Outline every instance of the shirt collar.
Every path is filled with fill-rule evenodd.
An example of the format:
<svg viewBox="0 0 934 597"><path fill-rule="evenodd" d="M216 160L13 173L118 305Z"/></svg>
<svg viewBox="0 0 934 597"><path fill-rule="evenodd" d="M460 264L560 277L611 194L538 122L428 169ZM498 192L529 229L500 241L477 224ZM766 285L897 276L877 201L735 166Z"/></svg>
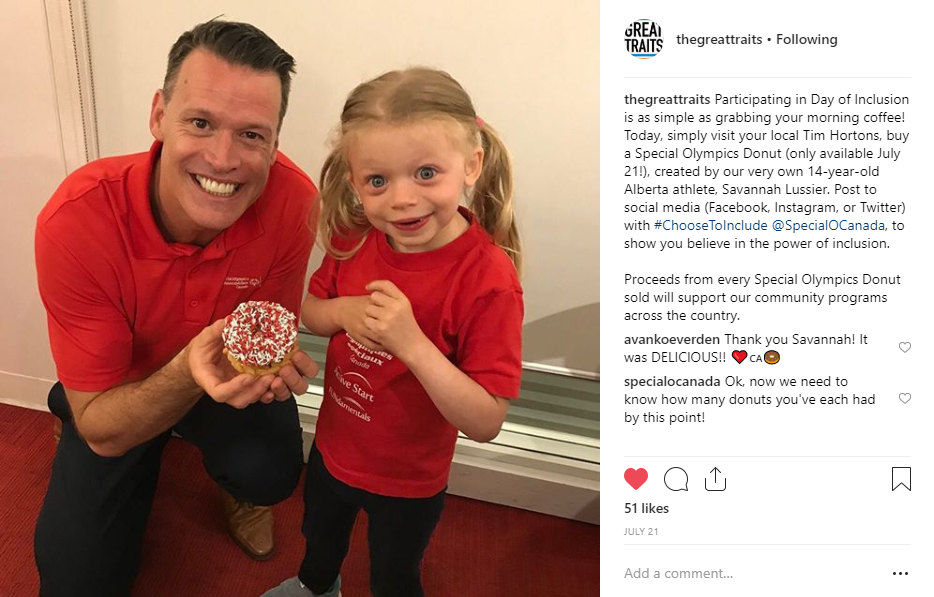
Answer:
<svg viewBox="0 0 934 597"><path fill-rule="evenodd" d="M141 259L169 260L192 255L203 250L203 258L208 259L217 258L262 236L264 232L260 216L261 205L265 205L266 191L261 195L232 226L224 231L208 245L204 247L187 243L170 243L164 238L155 221L150 202L150 182L155 164L161 154L162 142L155 141L147 154L140 154L141 159L132 165L128 174L126 189L129 207L129 225L134 256Z"/></svg>

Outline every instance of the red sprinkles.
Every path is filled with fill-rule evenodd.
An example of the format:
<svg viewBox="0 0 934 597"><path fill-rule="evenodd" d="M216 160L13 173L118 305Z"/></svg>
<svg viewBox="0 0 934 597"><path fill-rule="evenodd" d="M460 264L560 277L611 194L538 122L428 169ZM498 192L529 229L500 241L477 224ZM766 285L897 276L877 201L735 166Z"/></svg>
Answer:
<svg viewBox="0 0 934 597"><path fill-rule="evenodd" d="M241 362L260 367L265 367L283 360L293 350L298 333L296 316L278 303L263 301L249 301L240 304L227 318L223 333L223 339L228 353Z"/></svg>

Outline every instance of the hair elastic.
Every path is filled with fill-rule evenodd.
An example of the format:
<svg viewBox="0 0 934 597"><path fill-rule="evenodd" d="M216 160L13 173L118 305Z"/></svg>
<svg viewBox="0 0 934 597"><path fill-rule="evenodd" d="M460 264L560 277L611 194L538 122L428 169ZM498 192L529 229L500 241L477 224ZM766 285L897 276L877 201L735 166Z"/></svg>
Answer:
<svg viewBox="0 0 934 597"><path fill-rule="evenodd" d="M477 116L475 116L475 121L478 127L482 130L484 127L484 121L481 117Z"/></svg>

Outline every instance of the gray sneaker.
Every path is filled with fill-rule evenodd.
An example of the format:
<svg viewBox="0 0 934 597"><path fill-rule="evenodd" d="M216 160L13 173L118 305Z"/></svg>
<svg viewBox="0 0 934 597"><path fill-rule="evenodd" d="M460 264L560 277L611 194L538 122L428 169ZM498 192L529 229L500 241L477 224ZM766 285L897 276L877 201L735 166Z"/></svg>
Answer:
<svg viewBox="0 0 934 597"><path fill-rule="evenodd" d="M341 597L340 586L341 588L341 579L339 575L334 583L327 592L316 596L311 590L303 585L297 577L293 577L285 581L278 586L262 594L260 597Z"/></svg>

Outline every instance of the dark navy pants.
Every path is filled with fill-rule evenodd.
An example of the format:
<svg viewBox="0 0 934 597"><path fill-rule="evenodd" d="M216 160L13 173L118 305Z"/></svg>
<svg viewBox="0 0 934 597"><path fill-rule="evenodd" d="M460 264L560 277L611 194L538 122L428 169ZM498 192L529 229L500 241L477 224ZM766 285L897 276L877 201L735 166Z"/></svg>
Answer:
<svg viewBox="0 0 934 597"><path fill-rule="evenodd" d="M445 490L429 498L400 498L377 495L342 483L329 473L317 448L313 444L309 458L304 497L305 505L303 532L306 538L306 553L299 572L299 579L316 594L324 594L336 579L348 551L351 534L358 511L362 508L368 515L368 540L370 556L370 589L373 597L424 597L421 581L421 560L444 508Z"/></svg>
<svg viewBox="0 0 934 597"><path fill-rule="evenodd" d="M154 498L163 450L170 437L170 430L118 457L102 457L93 452L76 431L63 388L59 382L49 393L49 409L63 422L62 435L53 464L48 490L35 529L35 557L40 576L40 597L128 597L139 568L142 539ZM217 403L205 394L173 429L201 450L206 471L222 487L239 500L270 506L289 497L297 484L302 466L302 438L295 400L252 405L241 410Z"/></svg>

